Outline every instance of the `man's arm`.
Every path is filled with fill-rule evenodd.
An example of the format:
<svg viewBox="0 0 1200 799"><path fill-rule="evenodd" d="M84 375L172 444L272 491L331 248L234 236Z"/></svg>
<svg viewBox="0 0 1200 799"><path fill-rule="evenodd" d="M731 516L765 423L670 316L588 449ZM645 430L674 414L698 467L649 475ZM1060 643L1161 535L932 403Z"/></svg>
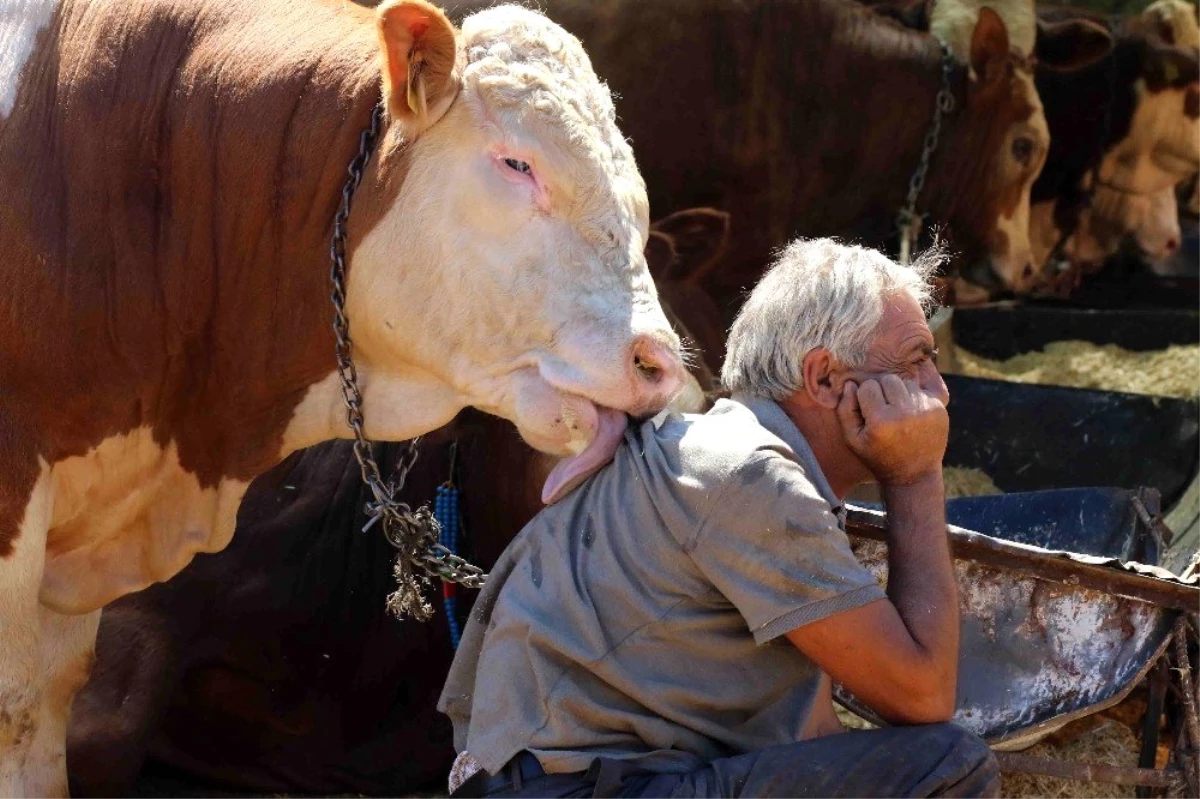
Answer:
<svg viewBox="0 0 1200 799"><path fill-rule="evenodd" d="M941 464L949 425L944 406L914 384L889 375L878 382L866 381L861 389L849 382L838 414L851 447L879 478L888 512L889 573L888 598L802 626L788 633L787 638L833 678L887 720L894 723L927 723L948 720L954 711L959 639L958 599L946 532Z"/></svg>

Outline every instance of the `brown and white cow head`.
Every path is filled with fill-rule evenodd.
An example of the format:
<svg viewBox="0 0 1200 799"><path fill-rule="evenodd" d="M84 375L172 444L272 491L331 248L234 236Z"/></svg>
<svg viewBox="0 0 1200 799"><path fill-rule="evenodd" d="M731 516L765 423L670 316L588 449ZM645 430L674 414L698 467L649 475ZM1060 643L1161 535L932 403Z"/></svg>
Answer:
<svg viewBox="0 0 1200 799"><path fill-rule="evenodd" d="M956 229L992 230L981 246L967 243L965 249L989 253L989 262L980 265L986 273L981 282L992 283L997 277L1007 289L1020 292L1034 286L1037 278L1030 234L1030 191L1044 164L1049 147L1049 131L1032 72L1033 59L1025 49L1032 46L1035 58L1067 72L1093 62L1111 49L1111 39L1101 27L1088 24L1050 26L1035 25L1026 12L1033 9L1028 0L1008 4L1020 44L1015 45L1003 18L989 6L937 3L945 15L944 35L958 37L946 41L955 56L969 67L970 80L966 100L975 112L965 116L965 128L959 135L977 144L947 169L987 171L974 184L987 187L978 196L964 199L957 204L958 216L971 217L974 224L956 225ZM995 154L990 158L978 158L979 152ZM965 26L964 19L974 19L974 27ZM953 15L947 10L953 5L959 7Z"/></svg>
<svg viewBox="0 0 1200 799"><path fill-rule="evenodd" d="M1200 170L1200 29L1196 21L1196 6L1179 0L1161 0L1145 10L1140 18L1130 23L1135 34L1142 33L1148 39L1140 55L1141 76L1135 87L1136 107L1128 134L1106 155L1098 171L1097 205L1118 206L1120 201L1103 195L1118 193L1153 198L1188 180ZM1161 197L1156 203L1163 208Z"/></svg>
<svg viewBox="0 0 1200 799"><path fill-rule="evenodd" d="M1115 191L1149 196L1186 180L1195 174L1200 163L1200 71L1196 53L1168 46L1152 46L1145 51L1141 78L1136 87L1136 108L1128 135L1107 153L1099 169L1097 191Z"/></svg>
<svg viewBox="0 0 1200 799"><path fill-rule="evenodd" d="M643 252L648 230L647 194L629 146L617 128L610 93L597 78L578 40L538 13L514 5L488 9L466 19L458 32L441 12L420 0L383 4L377 11L391 130L383 144L383 171L403 172L397 197L352 253L347 295L371 435L394 438L414 414L425 418L425 427L443 423L468 404L512 420L528 443L549 454L578 456L571 463L605 457L620 439L625 412L640 416L663 408L682 384L679 342L661 311ZM387 404L398 384L424 386L406 394L407 405ZM408 343L419 335L432 344L416 354ZM439 297L439 302L413 306L410 296Z"/></svg>
<svg viewBox="0 0 1200 799"><path fill-rule="evenodd" d="M1158 12L1181 5L1174 0L1165 0L1139 18L1127 21L1117 30L1118 44L1109 60L1098 67L1092 81L1103 83L1098 102L1107 103L1111 138L1095 156L1098 162L1083 175L1077 190L1069 190L1066 195L1087 197L1089 201L1059 208L1055 200L1040 203L1031 222L1033 239L1039 243L1039 262L1054 248L1065 229L1071 231L1062 253L1085 272L1099 265L1117 250L1125 237L1132 236L1144 254L1156 259L1169 256L1180 244L1178 209L1174 198L1176 185L1187 182L1200 168L1200 49L1194 44L1196 34L1185 24L1179 38L1192 44L1178 46L1173 28L1162 20ZM1105 131L1095 130L1094 136L1105 136Z"/></svg>
<svg viewBox="0 0 1200 799"><path fill-rule="evenodd" d="M1076 229L1063 245L1063 256L1085 273L1097 270L1108 257L1117 252L1126 236L1130 236L1144 255L1153 260L1167 258L1178 250L1182 237L1175 189L1167 188L1151 195L1125 194L1114 192L1097 193L1090 208L1081 212ZM1052 217L1054 203L1035 205L1033 228L1042 236L1045 255L1057 244L1058 229Z"/></svg>

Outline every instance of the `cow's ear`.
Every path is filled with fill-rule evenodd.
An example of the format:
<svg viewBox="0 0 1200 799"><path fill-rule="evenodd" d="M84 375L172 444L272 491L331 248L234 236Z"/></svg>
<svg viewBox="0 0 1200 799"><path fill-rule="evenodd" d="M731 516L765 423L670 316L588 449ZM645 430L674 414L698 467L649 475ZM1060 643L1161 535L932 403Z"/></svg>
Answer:
<svg viewBox="0 0 1200 799"><path fill-rule="evenodd" d="M1194 51L1190 52L1170 46L1161 45L1148 48L1143 57L1141 75L1149 91L1156 92L1169 88L1182 89L1189 88L1200 79L1200 64Z"/></svg>
<svg viewBox="0 0 1200 799"><path fill-rule="evenodd" d="M715 265L727 246L729 238L730 217L728 213L710 208L695 208L677 212L654 223L652 229L670 237L677 255L676 261L670 272L672 279L692 282L701 280Z"/></svg>
<svg viewBox="0 0 1200 799"><path fill-rule="evenodd" d="M979 9L978 18L972 33L970 51L970 65L974 75L985 81L997 73L994 67L1006 62L1010 56L1010 46L1008 33L1003 19L990 7L985 6Z"/></svg>
<svg viewBox="0 0 1200 799"><path fill-rule="evenodd" d="M676 257L676 253L670 237L651 229L644 250L649 272L655 281L667 280Z"/></svg>
<svg viewBox="0 0 1200 799"><path fill-rule="evenodd" d="M376 14L381 50L384 95L392 117L402 125L406 136L414 137L439 120L448 108L458 90L456 30L442 11L424 0L390 0L378 8Z"/></svg>
<svg viewBox="0 0 1200 799"><path fill-rule="evenodd" d="M1112 50L1114 42L1109 31L1097 23L1082 18L1057 22L1038 21L1035 54L1038 64L1057 71L1067 72L1087 67L1108 55Z"/></svg>

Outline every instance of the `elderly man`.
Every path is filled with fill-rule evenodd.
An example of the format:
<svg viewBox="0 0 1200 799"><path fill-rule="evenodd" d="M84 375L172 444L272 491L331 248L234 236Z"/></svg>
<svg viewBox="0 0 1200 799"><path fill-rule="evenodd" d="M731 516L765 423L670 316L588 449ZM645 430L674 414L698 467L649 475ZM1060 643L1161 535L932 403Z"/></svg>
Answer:
<svg viewBox="0 0 1200 799"><path fill-rule="evenodd" d="M934 342L925 320L935 256L905 268L870 250L819 239L791 244L753 292L732 328L722 380L733 393L703 416L667 416L630 426L613 462L529 523L497 563L466 630L439 706L453 720L458 758L451 776L451 796L984 796L998 790L997 766L985 744L952 724L958 651L958 602L946 536L941 463L947 440L947 390L936 368ZM890 577L886 593L854 558L843 529L843 499L857 484L878 480L889 512ZM845 733L832 709L831 682L837 681L896 727Z"/></svg>

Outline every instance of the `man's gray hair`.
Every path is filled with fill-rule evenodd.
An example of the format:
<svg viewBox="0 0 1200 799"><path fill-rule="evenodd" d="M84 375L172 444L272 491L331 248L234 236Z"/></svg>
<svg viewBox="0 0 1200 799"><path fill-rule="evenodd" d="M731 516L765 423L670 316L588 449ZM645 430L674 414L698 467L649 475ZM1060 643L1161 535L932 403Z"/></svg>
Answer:
<svg viewBox="0 0 1200 799"><path fill-rule="evenodd" d="M862 367L887 298L906 291L928 313L934 304L931 278L947 256L938 244L914 259L910 266L901 266L875 250L827 239L797 240L784 249L752 292L733 323L721 376L725 388L781 401L803 387L803 359L813 348L826 348L839 363L848 368Z"/></svg>

